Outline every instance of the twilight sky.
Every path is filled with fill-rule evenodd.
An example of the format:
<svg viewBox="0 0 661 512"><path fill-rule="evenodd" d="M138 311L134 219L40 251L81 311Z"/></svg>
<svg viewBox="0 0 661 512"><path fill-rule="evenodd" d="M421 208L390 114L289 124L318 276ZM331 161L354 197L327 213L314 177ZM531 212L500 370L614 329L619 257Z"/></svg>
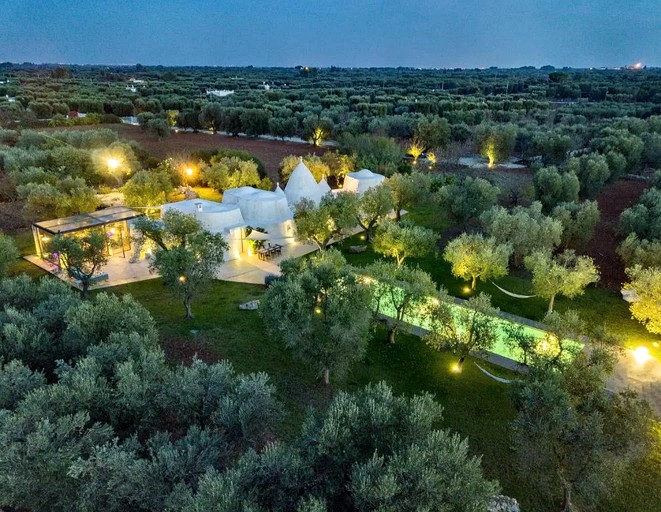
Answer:
<svg viewBox="0 0 661 512"><path fill-rule="evenodd" d="M252 0L0 0L0 61L44 63L179 65L332 66L470 67L544 65L581 67L620 66L641 61L650 66L661 66L661 5L657 0Z"/></svg>

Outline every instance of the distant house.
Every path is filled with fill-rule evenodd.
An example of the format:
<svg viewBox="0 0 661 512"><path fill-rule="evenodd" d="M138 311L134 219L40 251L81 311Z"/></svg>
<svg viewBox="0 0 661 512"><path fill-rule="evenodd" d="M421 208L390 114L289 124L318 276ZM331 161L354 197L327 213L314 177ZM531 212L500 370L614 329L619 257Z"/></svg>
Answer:
<svg viewBox="0 0 661 512"><path fill-rule="evenodd" d="M379 185L384 182L385 178L384 176L373 172L367 169L363 169L358 171L347 174L344 181L343 187L342 191L352 192L361 195L369 189Z"/></svg>
<svg viewBox="0 0 661 512"><path fill-rule="evenodd" d="M213 89L215 90L207 90L206 93L209 96L219 97L220 98L229 96L235 93L231 90L217 90Z"/></svg>

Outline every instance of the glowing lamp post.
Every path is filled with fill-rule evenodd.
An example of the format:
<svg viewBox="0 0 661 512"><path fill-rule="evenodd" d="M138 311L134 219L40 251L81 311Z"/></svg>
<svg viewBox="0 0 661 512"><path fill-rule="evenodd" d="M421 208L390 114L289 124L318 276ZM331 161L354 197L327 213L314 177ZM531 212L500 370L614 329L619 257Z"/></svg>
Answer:
<svg viewBox="0 0 661 512"><path fill-rule="evenodd" d="M184 186L188 187L189 183L189 179L194 175L194 171L192 167L188 167L184 169Z"/></svg>
<svg viewBox="0 0 661 512"><path fill-rule="evenodd" d="M632 351L632 354L637 364L641 365L645 364L648 360L652 358L647 347L641 346Z"/></svg>
<svg viewBox="0 0 661 512"><path fill-rule="evenodd" d="M120 176L118 172L117 172L121 165L121 161L119 159L110 157L112 158L108 158L106 162L111 174L113 175L118 182L120 186L123 184Z"/></svg>

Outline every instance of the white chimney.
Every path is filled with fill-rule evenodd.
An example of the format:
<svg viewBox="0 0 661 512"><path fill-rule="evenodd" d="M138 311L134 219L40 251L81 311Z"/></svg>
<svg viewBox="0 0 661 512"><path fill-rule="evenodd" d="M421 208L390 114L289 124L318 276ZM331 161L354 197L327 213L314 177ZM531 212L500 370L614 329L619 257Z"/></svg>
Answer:
<svg viewBox="0 0 661 512"><path fill-rule="evenodd" d="M197 212L202 212L203 210L203 203L201 202L196 202L195 204Z"/></svg>

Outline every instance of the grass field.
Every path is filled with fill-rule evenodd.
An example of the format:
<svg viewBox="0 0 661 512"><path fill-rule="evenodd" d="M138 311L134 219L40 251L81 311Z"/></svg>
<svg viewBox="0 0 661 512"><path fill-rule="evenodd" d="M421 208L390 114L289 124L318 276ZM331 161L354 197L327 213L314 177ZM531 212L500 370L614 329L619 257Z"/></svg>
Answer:
<svg viewBox="0 0 661 512"><path fill-rule="evenodd" d="M661 359L660 337L650 333L637 321L631 318L628 305L617 291L606 287L593 285L587 288L584 295L571 300L564 297L556 297L554 310L562 312L571 309L577 311L581 318L590 325L604 325L611 332L619 336L625 346L632 348L643 346L647 347L651 354ZM548 301L539 298L523 299L514 298L503 293L490 282L478 281L476 293L484 292L491 295L493 304L505 312L538 321L542 320L547 311ZM452 296L463 298L468 298L472 295L467 282L452 275L450 266L442 257L440 251L425 258L405 260L407 265L416 266L429 273L437 284L444 287ZM450 223L433 205L424 204L411 209L406 217L416 223L441 232L450 228ZM530 275L522 270L514 270L507 276L495 281L500 287L517 294L532 295ZM368 265L381 256L373 252L370 245L365 253L349 254L347 250L349 246L364 244L359 234L346 240L339 246L350 263L359 266Z"/></svg>
<svg viewBox="0 0 661 512"><path fill-rule="evenodd" d="M417 337L399 333L396 345L387 345L384 331L376 330L365 357L342 382L334 381L331 374L331 389L320 386L317 376L292 356L290 352L268 338L258 313L238 310L238 304L261 297L264 289L260 286L225 282L214 282L209 289L194 305L195 319L183 322L183 306L169 295L159 279L109 289L113 293L123 294L130 293L149 309L156 320L164 347L174 348L175 359L188 358L195 354L226 358L241 372L263 371L269 374L277 390L277 396L288 412L278 433L284 440L291 439L297 431L308 407L324 407L336 390L354 390L371 382L386 381L399 393L412 394L425 391L433 394L444 407L444 426L469 437L472 452L483 455L483 463L487 476L500 480L504 492L520 500L524 509L540 512L558 510L558 503L548 503L537 496L515 473L513 455L509 447L508 424L514 413L509 402L507 386L486 378L469 360L460 375L449 371L456 358L452 355L431 350ZM658 483L661 479L661 441L650 457L631 468L625 485L604 510L625 510L639 512L657 512L661 497ZM501 375L507 375L503 370L495 370Z"/></svg>

